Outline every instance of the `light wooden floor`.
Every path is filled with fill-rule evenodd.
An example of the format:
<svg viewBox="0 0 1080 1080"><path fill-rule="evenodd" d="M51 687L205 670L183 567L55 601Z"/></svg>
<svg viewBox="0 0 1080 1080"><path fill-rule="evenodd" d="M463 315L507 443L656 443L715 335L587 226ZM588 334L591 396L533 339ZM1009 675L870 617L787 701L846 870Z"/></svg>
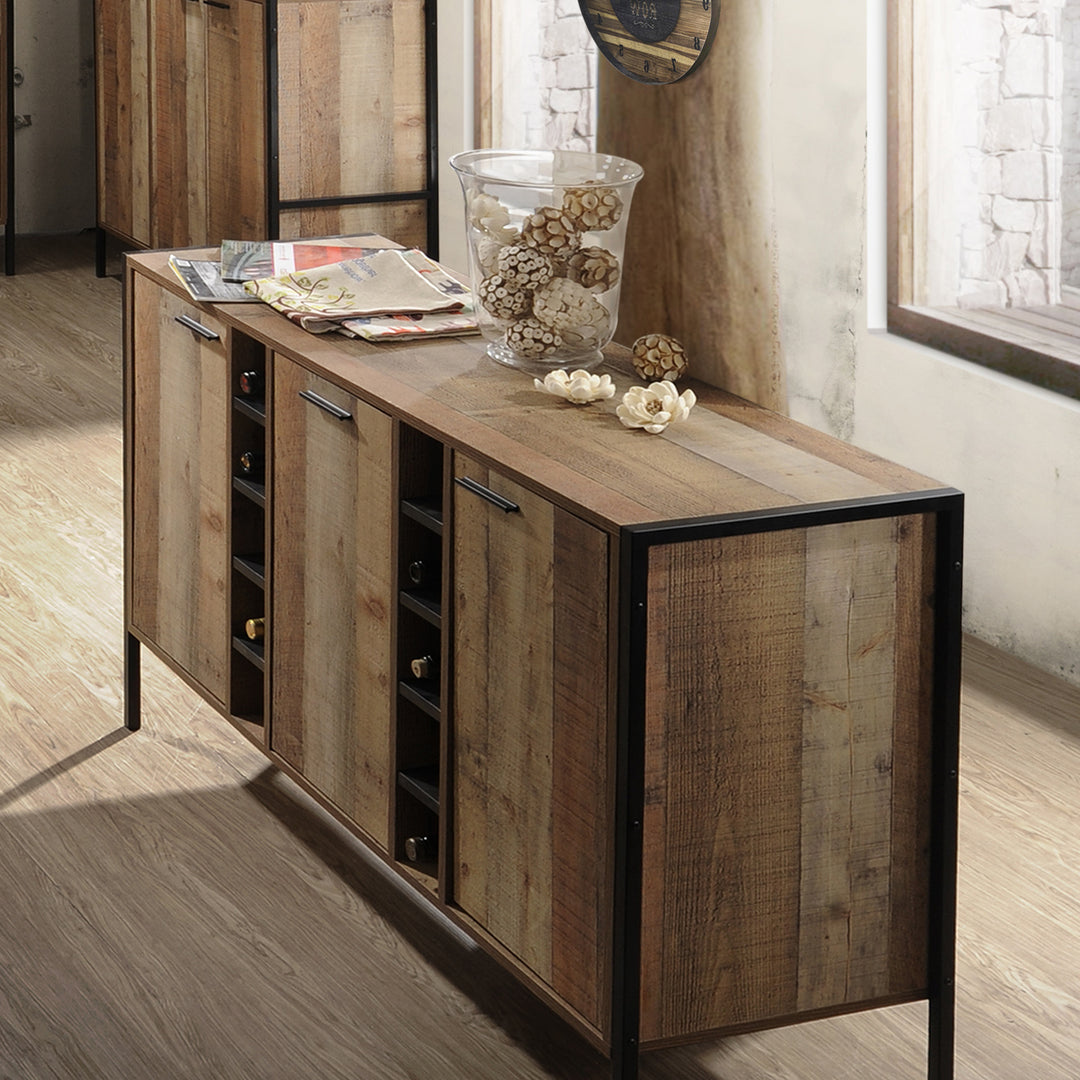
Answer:
<svg viewBox="0 0 1080 1080"><path fill-rule="evenodd" d="M120 285L93 277L90 239L20 243L18 276L0 280L0 1078L264 1080L594 1080L605 1075L601 1059L542 1011L481 953L426 915L346 838L190 692L148 658L144 673L144 729L128 735L120 727L121 598ZM966 1080L1077 1080L1080 1056L1080 693L970 641L964 703L957 1076ZM923 1075L925 1006L915 1005L650 1055L642 1066L644 1080L913 1080Z"/></svg>

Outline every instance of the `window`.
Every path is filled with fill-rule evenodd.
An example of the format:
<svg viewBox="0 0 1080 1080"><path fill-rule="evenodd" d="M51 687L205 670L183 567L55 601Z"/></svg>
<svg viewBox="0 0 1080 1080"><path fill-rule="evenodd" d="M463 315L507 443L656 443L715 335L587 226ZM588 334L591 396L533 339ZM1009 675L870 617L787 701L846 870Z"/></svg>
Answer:
<svg viewBox="0 0 1080 1080"><path fill-rule="evenodd" d="M892 331L1072 397L1080 398L1080 0L1004 0L988 6L984 0L890 0L889 273L888 326Z"/></svg>

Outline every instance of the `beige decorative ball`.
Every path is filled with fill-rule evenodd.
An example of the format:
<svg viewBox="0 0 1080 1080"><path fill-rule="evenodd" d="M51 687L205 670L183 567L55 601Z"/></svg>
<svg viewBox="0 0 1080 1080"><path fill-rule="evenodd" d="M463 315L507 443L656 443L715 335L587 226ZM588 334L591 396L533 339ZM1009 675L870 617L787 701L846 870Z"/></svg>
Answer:
<svg viewBox="0 0 1080 1080"><path fill-rule="evenodd" d="M536 358L555 352L562 344L562 338L556 330L541 323L534 317L526 317L515 322L507 329L505 340L508 347L520 356Z"/></svg>
<svg viewBox="0 0 1080 1080"><path fill-rule="evenodd" d="M497 272L497 257L506 245L489 237L480 237L474 246L476 260L486 276Z"/></svg>
<svg viewBox="0 0 1080 1080"><path fill-rule="evenodd" d="M602 304L584 287L566 278L554 278L536 291L533 300L533 314L541 323L563 333L573 328L596 327L606 323L607 313Z"/></svg>
<svg viewBox="0 0 1080 1080"><path fill-rule="evenodd" d="M619 259L612 253L602 247L590 246L574 252L565 263L565 274L571 280L596 293L608 291L618 283L620 275Z"/></svg>
<svg viewBox="0 0 1080 1080"><path fill-rule="evenodd" d="M522 244L514 244L502 248L496 256L496 271L507 283L531 290L539 287L552 279L554 271L550 257L533 247Z"/></svg>
<svg viewBox="0 0 1080 1080"><path fill-rule="evenodd" d="M521 242L555 259L563 259L577 249L580 243L580 235L574 221L560 209L552 206L542 206L523 221L521 228Z"/></svg>
<svg viewBox="0 0 1080 1080"><path fill-rule="evenodd" d="M528 289L521 288L517 283L507 281L501 274L495 274L485 278L478 287L478 298L481 305L493 318L501 320L510 320L526 314L531 310L532 294Z"/></svg>
<svg viewBox="0 0 1080 1080"><path fill-rule="evenodd" d="M644 379L656 381L666 380L674 382L687 372L689 364L683 345L674 338L665 334L652 333L638 337L633 346L633 365L638 376Z"/></svg>
<svg viewBox="0 0 1080 1080"><path fill-rule="evenodd" d="M581 231L603 231L612 228L619 220L623 211L623 203L617 191L613 188L590 184L568 189L564 193L562 209L575 223Z"/></svg>

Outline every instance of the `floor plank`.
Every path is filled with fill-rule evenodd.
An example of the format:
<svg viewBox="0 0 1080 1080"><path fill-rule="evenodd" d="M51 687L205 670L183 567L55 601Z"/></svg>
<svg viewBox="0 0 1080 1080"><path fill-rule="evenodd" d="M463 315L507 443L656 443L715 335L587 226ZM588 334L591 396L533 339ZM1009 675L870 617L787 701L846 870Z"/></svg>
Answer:
<svg viewBox="0 0 1080 1080"><path fill-rule="evenodd" d="M376 1080L597 1080L606 1074L602 1060L450 927L433 920L356 844L151 657L144 661L144 729L133 735L121 729L121 589L120 284L93 276L92 237L20 240L19 275L0 281L0 1079L369 1078ZM1074 1080L1080 1069L1080 841L1073 821L1080 767L1080 693L974 641L967 642L963 710L957 1076L966 1080ZM924 1075L926 1006L913 1005L655 1053L643 1062L643 1080L913 1080Z"/></svg>

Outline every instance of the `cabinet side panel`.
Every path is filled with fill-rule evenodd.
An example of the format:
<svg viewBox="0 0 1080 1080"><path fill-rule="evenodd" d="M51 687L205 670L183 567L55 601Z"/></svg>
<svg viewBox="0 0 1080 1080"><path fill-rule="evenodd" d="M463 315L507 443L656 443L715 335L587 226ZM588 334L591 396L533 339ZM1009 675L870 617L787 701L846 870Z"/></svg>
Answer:
<svg viewBox="0 0 1080 1080"><path fill-rule="evenodd" d="M893 735L892 760L893 891L898 900L892 904L890 935L891 943L890 991L897 993L927 985L929 976L926 928L929 909L929 871L933 697L934 677L934 596L936 573L937 518L931 514L900 517L898 527L896 667L897 714Z"/></svg>
<svg viewBox="0 0 1080 1080"><path fill-rule="evenodd" d="M230 482L227 456L228 372L222 341L207 341L175 325L175 316L186 313L225 336L224 328L207 315L135 274L135 351L133 539L134 580L133 623L220 701L226 700L229 647L226 586L228 562L227 515Z"/></svg>
<svg viewBox="0 0 1080 1080"><path fill-rule="evenodd" d="M745 536L696 544L663 545L650 552L646 692L646 758L642 1002L642 1040L657 1039L795 1011L799 869L799 773L805 536L796 531Z"/></svg>
<svg viewBox="0 0 1080 1080"><path fill-rule="evenodd" d="M389 628L392 608L391 497L392 425L390 418L280 356L274 363L274 538L271 629L273 646L271 746L380 845L387 847L390 750L391 650ZM306 388L352 413L352 420L340 420L298 396Z"/></svg>
<svg viewBox="0 0 1080 1080"><path fill-rule="evenodd" d="M659 1040L921 993L926 988L933 550L933 522L919 516L870 520L653 549L650 568L645 865L643 1039Z"/></svg>
<svg viewBox="0 0 1080 1080"><path fill-rule="evenodd" d="M888 991L891 851L892 745L896 679L895 660L897 555L896 518L809 530L807 541L807 565L802 774L802 840L800 900L798 1008L806 1010L883 996Z"/></svg>
<svg viewBox="0 0 1080 1080"><path fill-rule="evenodd" d="M279 50L280 193L283 200L417 190L425 186L426 151L424 60L424 8L420 0L382 0L360 3L337 0L282 0L278 8Z"/></svg>
<svg viewBox="0 0 1080 1080"><path fill-rule="evenodd" d="M159 450L160 375L161 323L158 314L158 288L139 275L132 273L132 352L130 357L132 393L131 429L126 435L132 442L131 540L131 617L135 626L152 639L157 640L158 602L158 538L160 534L158 486L161 468Z"/></svg>

